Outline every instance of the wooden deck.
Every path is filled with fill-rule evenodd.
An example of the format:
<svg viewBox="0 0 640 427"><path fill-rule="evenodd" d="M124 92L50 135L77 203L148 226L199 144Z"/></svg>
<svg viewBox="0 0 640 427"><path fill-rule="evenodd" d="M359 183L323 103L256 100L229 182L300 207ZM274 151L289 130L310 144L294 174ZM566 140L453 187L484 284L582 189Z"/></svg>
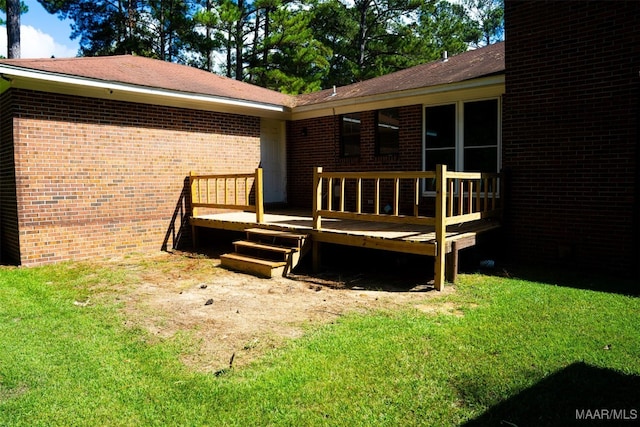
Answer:
<svg viewBox="0 0 640 427"><path fill-rule="evenodd" d="M437 244L434 226L390 223L386 222L366 222L354 220L334 219L325 219L322 223L322 229L316 231L313 227L313 215L300 210L279 210L266 212L262 223L257 223L255 212L231 212L199 215L191 218L191 226L236 231L241 232L252 227L309 234L314 244L314 264L320 264L318 243L328 243L435 257ZM488 220L465 223L447 228L445 251L447 255L446 280L455 282L458 269L458 251L476 245L478 236L483 233L500 227L498 220Z"/></svg>
<svg viewBox="0 0 640 427"><path fill-rule="evenodd" d="M196 237L196 227L241 231L256 228L303 233L312 237L314 269L320 266L320 243L328 243L429 256L434 257L434 286L441 291L446 279L454 282L457 272L458 251L476 244L478 235L499 227L502 213L502 179L501 174L449 172L444 165L438 165L436 171L406 172L323 172L322 168L315 168L313 184L313 208L309 212L288 210L265 212L262 201L262 172L259 168L254 174L208 175L191 175L191 196L192 214L189 219ZM420 213L420 202L430 190L435 200L435 213L426 216ZM382 209L381 185L392 182L392 201ZM401 212L400 205L408 200L412 203L412 213ZM205 209L233 209L222 213L204 213ZM372 206L371 210L364 210L364 204Z"/></svg>
<svg viewBox="0 0 640 427"><path fill-rule="evenodd" d="M191 218L191 225L201 227L237 231L242 231L253 227L310 234L314 241L339 244L430 256L435 256L436 238L434 226L390 223L386 222L366 222L354 220L334 219L324 219L320 230L313 229L313 216L300 210L279 210L266 212L262 223L256 222L256 215L252 212L231 212L199 215ZM458 250L474 245L478 234L494 229L501 225L495 219L461 224L447 228L445 253L451 253L455 244Z"/></svg>

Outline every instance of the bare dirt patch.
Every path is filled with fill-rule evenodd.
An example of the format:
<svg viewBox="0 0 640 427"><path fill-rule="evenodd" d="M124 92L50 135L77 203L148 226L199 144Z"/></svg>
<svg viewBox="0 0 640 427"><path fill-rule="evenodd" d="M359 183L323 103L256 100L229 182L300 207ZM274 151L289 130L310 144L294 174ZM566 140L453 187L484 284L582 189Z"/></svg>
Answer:
<svg viewBox="0 0 640 427"><path fill-rule="evenodd" d="M429 299L443 295L425 284L425 278L417 278L396 273L389 277L377 273L357 272L327 272L317 275L298 273L286 278L264 279L219 268L219 259L182 253L159 253L150 255L121 258L106 261L106 266L127 271L127 279L120 285L110 286L109 293L122 303L128 326L144 328L158 338L168 338L186 332L197 344L183 355L184 363L200 371L215 372L233 366L245 365L266 352L281 345L288 339L301 336L308 327L334 321L346 313L414 307L428 312ZM444 293L454 292L454 287L448 286Z"/></svg>

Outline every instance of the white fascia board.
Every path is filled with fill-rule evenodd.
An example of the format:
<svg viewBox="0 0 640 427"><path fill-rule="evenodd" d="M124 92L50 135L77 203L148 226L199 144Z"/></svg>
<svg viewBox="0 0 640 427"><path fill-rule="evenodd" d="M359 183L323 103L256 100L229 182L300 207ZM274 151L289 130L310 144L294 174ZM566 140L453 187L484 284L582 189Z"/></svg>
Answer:
<svg viewBox="0 0 640 427"><path fill-rule="evenodd" d="M325 102L293 108L291 120L300 120L363 111L425 103L430 98L437 97L449 93L480 92L486 89L491 91L498 90L504 91L505 79L504 73L495 76L483 77L454 83L401 91L385 93L375 95Z"/></svg>
<svg viewBox="0 0 640 427"><path fill-rule="evenodd" d="M65 86L92 90L104 91L105 95L99 97L108 98L107 93L129 94L133 96L155 98L163 98L167 101L160 103L166 105L171 105L173 99L177 106L183 107L188 103L193 103L195 109L210 109L218 111L224 111L228 108L234 110L251 110L257 113L262 112L267 115L288 113L288 108L282 105L263 103L245 100L202 94L174 91L166 89L141 86L131 84L93 79L84 77L66 75L16 67L1 63L0 68L0 76L5 80L31 81L40 84L36 86L48 85L46 87ZM211 108L197 108L198 104L207 104ZM28 84L18 84L19 87L29 88ZM117 99L124 99L120 95Z"/></svg>

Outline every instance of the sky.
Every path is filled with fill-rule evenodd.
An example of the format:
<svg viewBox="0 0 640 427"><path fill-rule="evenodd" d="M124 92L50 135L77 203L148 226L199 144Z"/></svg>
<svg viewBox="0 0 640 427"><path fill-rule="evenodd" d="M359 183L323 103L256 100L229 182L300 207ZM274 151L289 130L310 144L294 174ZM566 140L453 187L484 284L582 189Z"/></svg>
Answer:
<svg viewBox="0 0 640 427"><path fill-rule="evenodd" d="M53 56L59 58L76 56L79 48L78 40L70 40L71 29L69 21L60 21L56 15L49 14L36 0L22 0L29 7L29 11L21 16L21 58L49 58ZM0 55L7 57L7 39L5 26L0 26Z"/></svg>

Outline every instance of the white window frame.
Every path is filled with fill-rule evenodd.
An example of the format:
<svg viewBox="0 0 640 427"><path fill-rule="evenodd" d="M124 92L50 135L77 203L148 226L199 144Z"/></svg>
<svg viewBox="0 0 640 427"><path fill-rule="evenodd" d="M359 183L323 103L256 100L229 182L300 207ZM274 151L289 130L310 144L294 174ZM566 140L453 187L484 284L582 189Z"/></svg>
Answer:
<svg viewBox="0 0 640 427"><path fill-rule="evenodd" d="M448 105L455 105L456 132L455 141L455 171L462 171L464 163L464 104L473 102L495 100L497 101L497 170L498 173L502 166L502 158L501 154L502 140L502 96L492 96L490 97L464 99L447 102L433 103L426 103L422 105L422 170L426 172L426 108ZM425 190L426 184L423 179L422 188L422 196L434 196L436 192ZM481 171L484 172L494 172L492 171Z"/></svg>

